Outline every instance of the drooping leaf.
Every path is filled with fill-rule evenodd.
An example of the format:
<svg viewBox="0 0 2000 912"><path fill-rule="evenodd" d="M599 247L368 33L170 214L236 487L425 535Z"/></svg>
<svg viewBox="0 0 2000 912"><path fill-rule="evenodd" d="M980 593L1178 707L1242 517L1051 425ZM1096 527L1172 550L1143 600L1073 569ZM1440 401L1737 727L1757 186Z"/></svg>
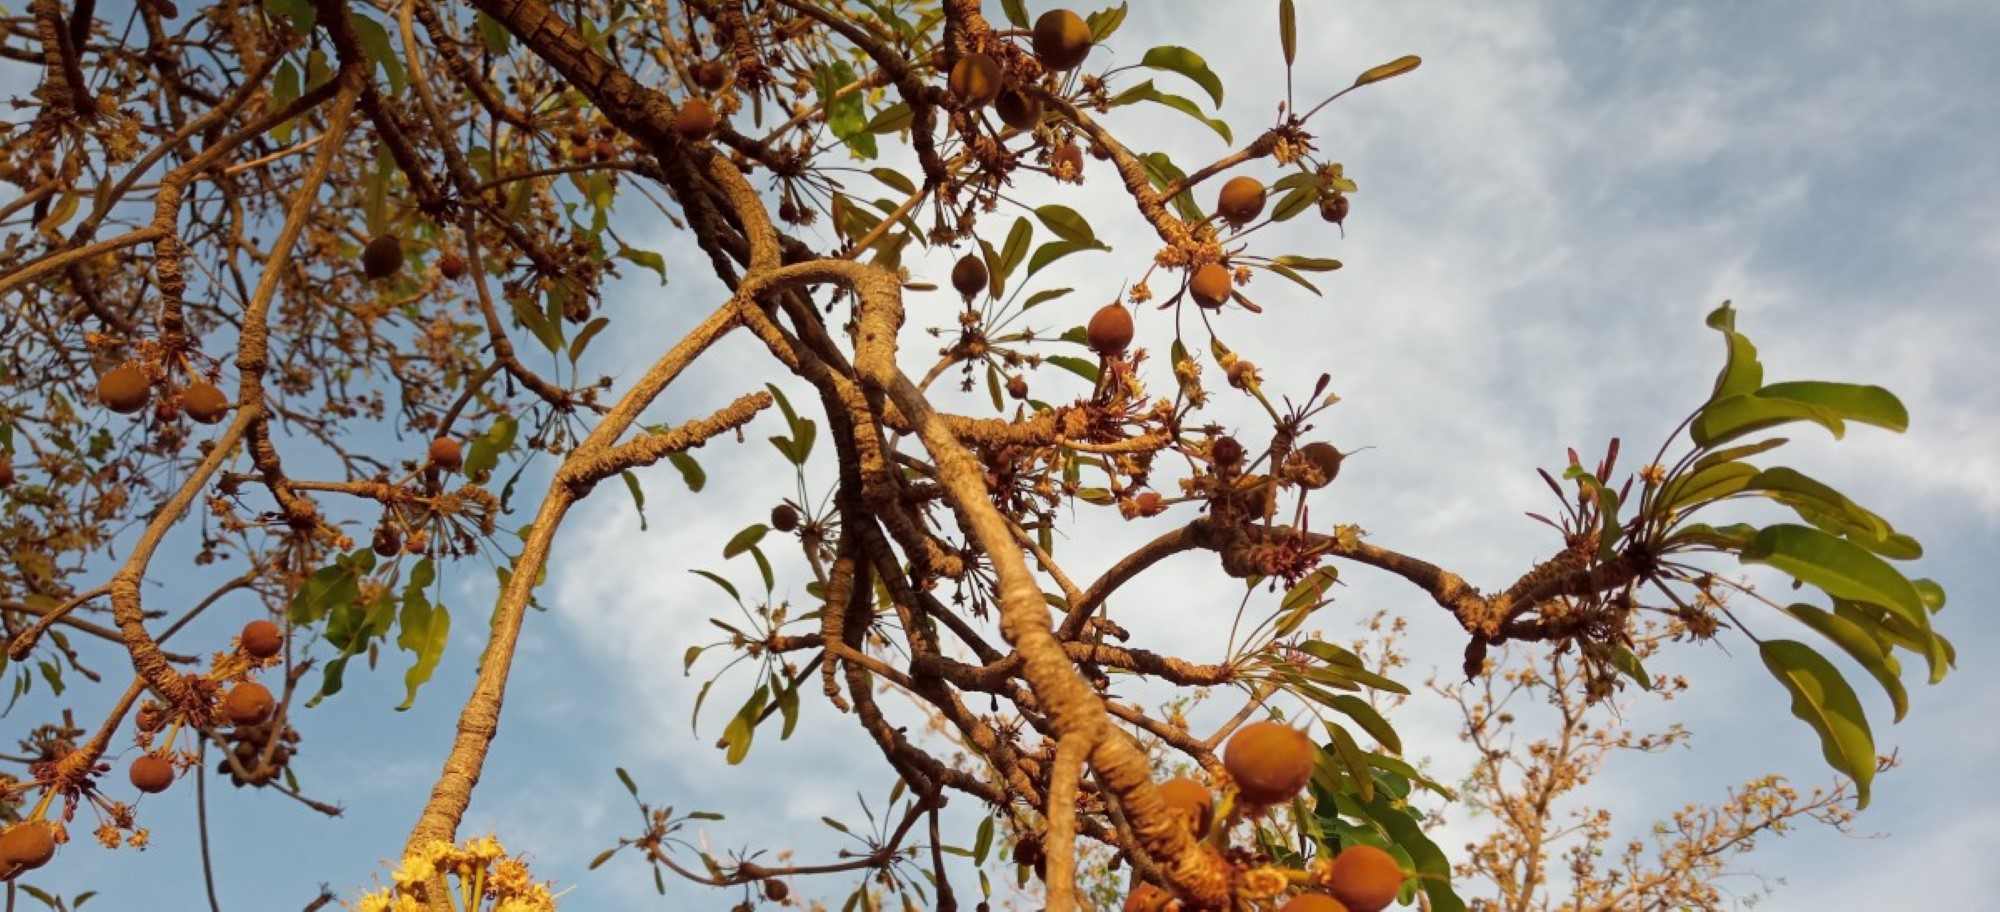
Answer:
<svg viewBox="0 0 2000 912"><path fill-rule="evenodd" d="M1109 106L1116 107L1143 101L1154 102L1181 112L1202 123L1218 134L1225 143L1233 143L1233 134L1225 122L1204 115L1199 106L1187 98L1158 90L1150 79L1124 90L1110 100Z"/></svg>
<svg viewBox="0 0 2000 912"><path fill-rule="evenodd" d="M1738 555L1742 562L1770 565L1833 596L1881 605L1922 630L1929 631L1929 620L1916 587L1890 564L1857 545L1814 528L1790 524L1775 524L1759 531L1752 543Z"/></svg>
<svg viewBox="0 0 2000 912"><path fill-rule="evenodd" d="M1036 208L1034 212L1043 225L1065 241L1085 247L1100 246L1087 220L1072 208L1058 204L1048 204Z"/></svg>
<svg viewBox="0 0 2000 912"><path fill-rule="evenodd" d="M1762 370L1754 345L1744 336L1735 330L1735 311L1729 302L1725 302L1707 316L1706 324L1724 335L1726 351L1725 365L1719 374L1709 399L1710 403L1732 396L1750 394L1762 386Z"/></svg>
<svg viewBox="0 0 2000 912"><path fill-rule="evenodd" d="M1818 408L1841 419L1856 421L1898 432L1907 430L1909 420L1907 409L1893 393L1879 386L1817 381L1792 381L1766 385L1755 393L1762 399L1793 402Z"/></svg>
<svg viewBox="0 0 2000 912"><path fill-rule="evenodd" d="M1856 694L1830 662L1806 645L1791 640L1772 640L1760 644L1760 655L1769 670L1792 695L1792 713L1810 725L1820 737L1824 757L1832 768L1849 776L1855 782L1857 808L1867 807L1876 760L1872 735Z"/></svg>
<svg viewBox="0 0 2000 912"><path fill-rule="evenodd" d="M1798 401L1766 398L1755 394L1738 394L1717 399L1704 406L1690 426L1690 437L1697 446L1708 448L1748 434L1794 422L1809 421L1826 427L1837 440L1844 436L1845 426L1838 416L1829 410Z"/></svg>
<svg viewBox="0 0 2000 912"><path fill-rule="evenodd" d="M1198 84L1209 94L1214 105L1218 107L1222 104L1224 89L1222 82L1209 68L1201 56L1188 48L1177 46L1160 46L1149 49L1141 59L1140 66L1173 72L1186 77Z"/></svg>
<svg viewBox="0 0 2000 912"><path fill-rule="evenodd" d="M1900 664L1884 644L1884 639L1864 628L1857 617L1831 613L1810 604L1796 603L1782 609L1787 614L1820 634L1838 646L1866 670L1882 687L1890 699L1894 710L1894 721L1901 722L1909 707L1907 692L1900 679Z"/></svg>

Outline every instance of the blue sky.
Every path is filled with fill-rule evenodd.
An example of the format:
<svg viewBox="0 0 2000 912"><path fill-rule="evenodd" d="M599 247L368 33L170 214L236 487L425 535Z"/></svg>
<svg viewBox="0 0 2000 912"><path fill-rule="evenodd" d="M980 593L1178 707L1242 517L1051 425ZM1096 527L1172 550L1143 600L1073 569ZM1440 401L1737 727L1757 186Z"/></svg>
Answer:
<svg viewBox="0 0 2000 912"><path fill-rule="evenodd" d="M1272 390L1304 391L1323 370L1344 400L1318 424L1343 449L1368 444L1312 508L1494 588L1549 552L1554 537L1520 514L1549 506L1534 467L1557 468L1565 445L1595 453L1611 435L1648 454L1709 388L1721 347L1701 316L1731 298L1771 377L1880 383L1903 396L1913 420L1905 436L1858 427L1840 444L1803 431L1780 453L1921 538L1929 552L1918 568L1952 594L1938 627L1957 643L1961 668L1938 688L1914 680L1911 718L1890 727L1886 702L1864 689L1880 749L1901 751L1902 768L1880 779L1856 840L1813 828L1763 845L1746 863L1778 888L1761 909L1975 908L2000 888L2000 872L1976 853L2000 836L2000 793L1990 782L2000 743L1985 711L1999 688L1991 556L2000 552L2000 192L2000 106L1999 9L1983 2L1702 4L1468 3L1342 5L1301 3L1299 100L1308 106L1367 67L1408 52L1425 57L1419 72L1343 99L1314 120L1320 149L1359 183L1345 241L1309 217L1258 235L1258 251L1339 257L1319 299L1262 276L1250 287L1266 314L1226 313L1217 326L1230 345L1265 367ZM856 790L878 807L888 783L879 758L851 721L810 700L790 742L762 734L746 764L727 768L711 744L742 695L743 678L724 679L693 735L686 717L710 659L684 678L679 657L732 607L688 568L752 579L748 563L722 561L720 543L792 490L762 421L742 446L720 440L699 452L711 487L691 497L666 467L646 475L648 530L614 485L577 512L527 630L495 754L463 833L492 831L571 891L565 909L728 908L739 896L673 884L660 903L645 867L626 857L586 874L587 861L638 822L611 768L629 768L651 802L728 814L704 831L714 848L791 845L810 861L838 848L819 815L857 819ZM492 574L471 562L446 575L454 649L415 710L399 715L401 655L308 715L298 768L313 795L349 809L330 823L277 796L212 787L210 815L224 909L298 908L324 883L350 897L399 847L441 761L477 652ZM1773 771L1808 786L1830 777L1809 734L1740 638L1719 647L1673 647L1653 667L1694 678L1693 693L1667 707L1633 699L1627 714L1639 726L1681 718L1696 732L1692 748L1615 764L1590 794L1635 835L1685 802L1717 800L1728 785ZM1124 30L1091 66L1176 42L1201 51L1230 88L1222 112L1242 139L1269 120L1282 93L1273 1L1228 4L1136 3ZM158 845L139 856L73 844L37 884L104 891L92 908L200 908L190 786L145 800ZM719 299L719 288L642 205L622 218L667 255L671 284L627 277L610 296L625 329L593 346L594 372L630 372ZM1238 591L1204 559L1174 560L1111 610L1143 643L1212 661ZM1084 187L1059 191L1115 248L1053 269L1049 284L1078 288L1047 321L1075 325L1149 261L1153 248L1099 166ZM1319 619L1333 635L1381 607L1412 619L1410 681L1455 665L1463 642L1434 606L1400 581L1347 567L1345 589ZM761 382L762 353L737 338L656 408L662 422L702 414ZM1449 705L1419 696L1394 717L1410 754L1450 781L1466 768ZM1187 164L1225 152L1217 137L1177 115L1125 112L1113 122ZM1086 579L1151 532L1087 512L1062 553ZM929 348L913 329L952 318L942 295L912 302L911 350ZM1151 309L1140 315L1139 344L1165 349L1167 322ZM793 567L778 595L804 602L803 577ZM838 902L847 882L793 885ZM1051 398L1069 382L1052 371L1035 388ZM1199 95L1168 74L1161 88Z"/></svg>

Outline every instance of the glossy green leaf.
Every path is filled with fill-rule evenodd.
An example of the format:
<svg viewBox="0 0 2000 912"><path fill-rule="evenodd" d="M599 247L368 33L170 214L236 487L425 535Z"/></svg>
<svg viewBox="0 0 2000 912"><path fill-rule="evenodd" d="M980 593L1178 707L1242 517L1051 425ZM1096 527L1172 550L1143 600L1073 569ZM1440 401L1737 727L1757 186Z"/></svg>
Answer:
<svg viewBox="0 0 2000 912"><path fill-rule="evenodd" d="M1703 456L1692 465L1691 472L1697 472L1718 464L1736 461L1774 449L1788 442L1787 438L1771 438L1751 443L1713 451Z"/></svg>
<svg viewBox="0 0 2000 912"><path fill-rule="evenodd" d="M1760 530L1753 542L1738 555L1742 562L1770 565L1835 597L1877 604L1892 611L1927 632L1929 620L1916 587L1890 564L1855 544L1810 527L1780 523Z"/></svg>
<svg viewBox="0 0 2000 912"><path fill-rule="evenodd" d="M1810 725L1820 737L1824 757L1832 768L1846 774L1856 783L1856 809L1867 807L1876 760L1872 735L1857 696L1835 667L1817 652L1797 641L1773 640L1760 644L1760 654L1767 668L1791 693L1793 714Z"/></svg>
<svg viewBox="0 0 2000 912"><path fill-rule="evenodd" d="M1027 275L1032 276L1050 264L1071 254L1088 250L1108 250L1109 248L1099 244L1086 245L1059 240L1049 242L1039 246L1029 261Z"/></svg>
<svg viewBox="0 0 2000 912"><path fill-rule="evenodd" d="M1312 207L1318 200L1319 194L1316 188L1309 185L1290 188L1272 208L1271 219L1280 222L1288 221Z"/></svg>
<svg viewBox="0 0 2000 912"><path fill-rule="evenodd" d="M1718 376L1710 398L1710 403L1732 396L1751 394L1762 385L1762 370L1754 345L1744 336L1735 330L1735 311L1729 302L1725 302L1708 316L1705 323L1723 334L1727 351L1725 364Z"/></svg>
<svg viewBox="0 0 2000 912"><path fill-rule="evenodd" d="M880 110L868 123L865 128L867 132L877 135L899 132L909 128L913 120L913 113L906 103L898 102Z"/></svg>
<svg viewBox="0 0 2000 912"><path fill-rule="evenodd" d="M1665 485L1658 500L1663 510L1686 510L1740 492L1759 472L1757 467L1737 462L1723 462L1674 478Z"/></svg>
<svg viewBox="0 0 2000 912"><path fill-rule="evenodd" d="M1093 246L1099 243L1087 220L1072 208L1057 204L1038 206L1034 211L1039 221L1061 239L1082 246Z"/></svg>
<svg viewBox="0 0 2000 912"><path fill-rule="evenodd" d="M1901 722L1909 707L1907 692L1900 679L1900 664L1884 644L1884 640L1863 627L1856 617L1831 613L1810 604L1797 603L1781 609L1787 614L1820 634L1838 646L1866 670L1882 687L1890 699L1894 710L1894 721Z"/></svg>
<svg viewBox="0 0 2000 912"><path fill-rule="evenodd" d="M1884 540L1893 532L1888 523L1872 512L1861 507L1834 489L1793 469L1782 467L1774 467L1760 472L1746 483L1744 490L1763 493L1783 503L1803 503L1827 511L1837 513L1858 524L1875 540Z"/></svg>
<svg viewBox="0 0 2000 912"><path fill-rule="evenodd" d="M1796 401L1766 398L1752 394L1726 396L1705 405L1690 426L1690 437L1698 447L1708 448L1748 434L1794 422L1809 421L1825 427L1838 439L1844 436L1845 426L1838 416L1825 409Z"/></svg>
<svg viewBox="0 0 2000 912"><path fill-rule="evenodd" d="M1718 527L1700 523L1692 523L1678 529L1664 541L1667 546L1687 547L1692 546L1704 547L1727 552L1739 552L1750 545L1758 531L1755 527L1741 523Z"/></svg>
<svg viewBox="0 0 2000 912"><path fill-rule="evenodd" d="M1214 105L1218 107L1223 103L1224 88L1222 82L1210 69L1202 57L1190 49L1178 46L1160 46L1149 49L1141 59L1140 66L1173 72L1188 78L1203 88L1211 98Z"/></svg>
<svg viewBox="0 0 2000 912"><path fill-rule="evenodd" d="M1907 430L1909 419L1906 408L1894 394L1880 386L1814 381L1795 381L1770 384L1759 389L1755 395L1763 399L1791 402L1820 409L1839 418L1868 424L1899 432Z"/></svg>
<svg viewBox="0 0 2000 912"><path fill-rule="evenodd" d="M1385 749L1392 753L1399 754L1403 751L1400 738L1388 721L1367 701L1355 696L1342 694L1332 696L1327 705L1352 719Z"/></svg>
<svg viewBox="0 0 2000 912"><path fill-rule="evenodd" d="M1401 695L1409 695L1406 687L1390 679L1368 671L1362 665L1359 658L1349 651L1330 643L1312 640L1299 645L1300 650L1326 662L1326 668L1349 680L1377 689Z"/></svg>

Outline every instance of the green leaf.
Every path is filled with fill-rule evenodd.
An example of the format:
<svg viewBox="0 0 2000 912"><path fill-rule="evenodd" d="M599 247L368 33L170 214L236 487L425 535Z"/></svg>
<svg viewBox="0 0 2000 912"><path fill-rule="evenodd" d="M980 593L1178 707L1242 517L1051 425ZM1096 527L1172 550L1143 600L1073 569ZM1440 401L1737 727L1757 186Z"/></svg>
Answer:
<svg viewBox="0 0 2000 912"><path fill-rule="evenodd" d="M1288 255L1283 255L1275 258L1274 264L1298 270L1317 272L1325 272L1337 270L1343 267L1342 262L1336 259Z"/></svg>
<svg viewBox="0 0 2000 912"><path fill-rule="evenodd" d="M627 771L621 767L614 767L615 771L618 777L631 795L636 798L638 793L635 783Z"/></svg>
<svg viewBox="0 0 2000 912"><path fill-rule="evenodd" d="M1824 757L1832 768L1849 776L1856 783L1856 809L1867 807L1876 759L1872 735L1856 694L1832 664L1815 651L1797 641L1775 640L1760 644L1760 654L1767 667L1792 695L1792 712L1810 725L1820 737Z"/></svg>
<svg viewBox="0 0 2000 912"><path fill-rule="evenodd" d="M1208 127L1219 135L1225 143L1233 143L1233 136L1228 126L1220 120L1207 117L1195 103L1184 97L1159 91L1150 79L1123 91L1109 101L1109 107L1116 107L1143 101L1151 101L1184 113Z"/></svg>
<svg viewBox="0 0 2000 912"><path fill-rule="evenodd" d="M1030 296L1022 303L1022 310L1030 309L1038 305L1064 296L1074 291L1074 288L1063 288L1045 289Z"/></svg>
<svg viewBox="0 0 2000 912"><path fill-rule="evenodd" d="M1732 396L1751 394L1762 385L1762 368L1755 348L1746 337L1735 331L1735 312L1728 302L1724 303L1708 315L1706 324L1724 334L1727 358L1709 399L1710 403Z"/></svg>
<svg viewBox="0 0 2000 912"><path fill-rule="evenodd" d="M983 865L992 844L994 833L994 820L991 816L983 817L977 831L972 852L976 864Z"/></svg>
<svg viewBox="0 0 2000 912"><path fill-rule="evenodd" d="M1400 738L1387 720L1368 702L1358 697L1343 694L1330 696L1327 705L1352 719L1389 752L1398 754L1402 752Z"/></svg>
<svg viewBox="0 0 2000 912"><path fill-rule="evenodd" d="M1096 362L1090 361L1078 357L1056 355L1043 357L1043 361L1074 373L1088 381L1094 384L1098 378L1098 366Z"/></svg>
<svg viewBox="0 0 2000 912"><path fill-rule="evenodd" d="M866 126L867 132L877 135L899 132L908 128L913 121L913 113L906 103L898 102L879 111Z"/></svg>
<svg viewBox="0 0 2000 912"><path fill-rule="evenodd" d="M1153 152L1140 156L1140 161L1147 173L1149 180L1156 189L1163 189L1183 181L1187 175L1165 153ZM1206 216L1194 201L1190 192L1184 190L1174 196L1170 203L1181 220L1191 223L1203 222Z"/></svg>
<svg viewBox="0 0 2000 912"><path fill-rule="evenodd" d="M1909 708L1907 692L1900 679L1900 664L1886 647L1883 638L1863 627L1861 618L1831 613L1810 604L1796 603L1781 610L1837 645L1874 677L1888 695L1894 710L1894 721L1901 722Z"/></svg>
<svg viewBox="0 0 2000 912"><path fill-rule="evenodd" d="M1817 408L1840 418L1872 425L1898 432L1907 430L1909 420L1906 408L1894 394L1880 386L1814 381L1794 381L1770 384L1758 390L1756 394L1760 398L1790 402Z"/></svg>
<svg viewBox="0 0 2000 912"><path fill-rule="evenodd" d="M1122 2L1116 7L1091 13L1086 18L1086 23L1091 32L1093 44L1100 44L1118 29L1127 16L1127 4Z"/></svg>
<svg viewBox="0 0 2000 912"><path fill-rule="evenodd" d="M1833 596L1880 605L1927 632L1930 623L1916 587L1890 564L1855 544L1810 527L1780 523L1760 530L1753 542L1738 555L1742 562L1770 565Z"/></svg>
<svg viewBox="0 0 2000 912"><path fill-rule="evenodd" d="M1718 527L1700 523L1693 523L1682 527L1666 539L1664 544L1668 546L1698 546L1726 552L1739 552L1748 547L1758 531L1755 527L1741 523Z"/></svg>
<svg viewBox="0 0 2000 912"><path fill-rule="evenodd" d="M590 341L604 329L610 322L608 318L600 316L593 319L568 344L568 359L573 367L577 363Z"/></svg>
<svg viewBox="0 0 2000 912"><path fill-rule="evenodd" d="M1698 472L1711 466L1723 463L1736 461L1774 449L1788 442L1786 438L1771 438L1762 441L1714 451L1703 456L1693 464L1692 470Z"/></svg>
<svg viewBox="0 0 2000 912"><path fill-rule="evenodd" d="M445 605L425 605L412 618L412 603L406 600L398 643L403 648L417 653L417 660L405 674L407 693L405 701L397 707L398 712L413 706L418 688L431 678L447 645L450 625L450 615Z"/></svg>
<svg viewBox="0 0 2000 912"><path fill-rule="evenodd" d="M667 283L667 274L663 257L658 253L652 251L626 246L621 243L615 256L627 260L658 274L662 285Z"/></svg>
<svg viewBox="0 0 2000 912"><path fill-rule="evenodd" d="M1317 286L1289 267L1273 263L1267 266L1268 270L1300 285L1316 295L1323 294Z"/></svg>
<svg viewBox="0 0 2000 912"><path fill-rule="evenodd" d="M382 71L390 87L391 95L401 95L406 83L406 78L402 64L393 49L387 32L383 25L368 17L350 11L349 18L358 39L368 56Z"/></svg>
<svg viewBox="0 0 2000 912"><path fill-rule="evenodd" d="M1833 513L1868 540L1885 542L1894 532L1888 523L1876 514L1858 505L1834 489L1790 468L1774 467L1760 472L1748 481L1744 490L1762 492L1773 499L1794 507L1810 522L1809 512Z"/></svg>
<svg viewBox="0 0 2000 912"><path fill-rule="evenodd" d="M1360 659L1348 650L1323 641L1311 640L1300 645L1300 650L1325 662L1324 669L1333 672L1345 679L1377 689L1401 695L1408 695L1410 691L1406 687L1392 680L1368 671L1362 666Z"/></svg>
<svg viewBox="0 0 2000 912"><path fill-rule="evenodd" d="M1032 276L1048 265L1071 254L1087 250L1110 250L1102 244L1080 244L1059 240L1049 242L1039 246L1029 261L1027 276Z"/></svg>
<svg viewBox="0 0 2000 912"><path fill-rule="evenodd" d="M645 499L643 490L636 474L628 469L620 472L623 481L634 503L640 522L640 530L645 532L647 525L644 511Z"/></svg>
<svg viewBox="0 0 2000 912"><path fill-rule="evenodd" d="M301 36L310 35L316 24L316 9L309 0L265 0L263 7L268 14L287 23L295 33Z"/></svg>
<svg viewBox="0 0 2000 912"><path fill-rule="evenodd" d="M1280 222L1287 221L1305 211L1317 202L1319 195L1318 190L1310 185L1291 187L1272 209L1271 219Z"/></svg>
<svg viewBox="0 0 2000 912"><path fill-rule="evenodd" d="M826 121L831 132L842 141L856 158L869 161L878 156L875 135L870 129L864 98L866 93L858 91L836 96L838 89L854 82L856 77L852 65L844 60L838 60L830 64L823 64L815 68L815 88L825 111Z"/></svg>
<svg viewBox="0 0 2000 912"><path fill-rule="evenodd" d="M1734 462L1723 462L1675 478L1665 485L1658 500L1661 510L1686 510L1740 492L1759 471L1755 466Z"/></svg>
<svg viewBox="0 0 2000 912"><path fill-rule="evenodd" d="M500 414L485 432L472 439L463 463L463 470L467 478L478 479L497 466L499 457L511 449L519 426L511 415Z"/></svg>
<svg viewBox="0 0 2000 912"><path fill-rule="evenodd" d="M749 526L740 531L727 542L723 550L723 557L728 560L749 550L759 542L769 530L767 526L761 523L757 523Z"/></svg>
<svg viewBox="0 0 2000 912"><path fill-rule="evenodd" d="M1839 417L1826 409L1804 403L1749 394L1728 396L1713 401L1703 407L1690 427L1690 437L1698 447L1709 448L1747 434L1798 421L1811 421L1828 429L1837 440L1843 437L1845 428Z"/></svg>
<svg viewBox="0 0 2000 912"><path fill-rule="evenodd" d="M690 492L700 492L705 485L706 477L704 471L694 457L683 452L668 453L668 460L680 473Z"/></svg>
<svg viewBox="0 0 2000 912"><path fill-rule="evenodd" d="M1637 656L1629 649L1621 645L1612 645L1610 653L1613 667L1649 692L1654 688L1651 680Z"/></svg>
<svg viewBox="0 0 2000 912"><path fill-rule="evenodd" d="M1087 220L1072 208L1057 204L1049 204L1038 207L1034 210L1039 221L1060 238L1071 243L1083 246L1094 246L1099 244Z"/></svg>
<svg viewBox="0 0 2000 912"><path fill-rule="evenodd" d="M1197 53L1185 47L1175 46L1160 46L1149 49L1141 59L1140 66L1177 73L1190 79L1203 88L1211 98L1214 105L1218 107L1222 104L1224 91L1223 83L1209 68L1204 59Z"/></svg>
<svg viewBox="0 0 2000 912"><path fill-rule="evenodd" d="M1371 68L1360 75L1353 84L1357 87L1364 86L1405 74L1417 68L1421 63L1420 57L1413 55L1406 55L1393 61Z"/></svg>
<svg viewBox="0 0 2000 912"><path fill-rule="evenodd" d="M1296 30L1296 17L1293 0L1281 0L1279 8L1279 18L1281 45L1285 64L1289 67L1295 62L1297 41Z"/></svg>
<svg viewBox="0 0 2000 912"><path fill-rule="evenodd" d="M482 11L475 11L475 26L488 50L496 55L507 55L511 46L511 35L504 25Z"/></svg>
<svg viewBox="0 0 2000 912"><path fill-rule="evenodd" d="M1002 0L1001 5L1003 13L1010 24L1018 29L1025 29L1030 27L1030 22L1024 0Z"/></svg>

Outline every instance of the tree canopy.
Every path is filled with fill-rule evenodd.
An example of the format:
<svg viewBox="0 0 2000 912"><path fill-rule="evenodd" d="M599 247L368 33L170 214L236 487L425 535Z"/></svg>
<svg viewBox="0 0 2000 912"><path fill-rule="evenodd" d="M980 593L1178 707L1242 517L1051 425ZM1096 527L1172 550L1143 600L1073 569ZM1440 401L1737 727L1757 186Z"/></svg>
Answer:
<svg viewBox="0 0 2000 912"><path fill-rule="evenodd" d="M665 874L783 899L805 875L845 876L850 902L969 909L991 894L946 856L1011 861L1045 883L1049 909L1077 908L1080 858L1130 870L1127 908L1464 909L1449 859L1411 795L1450 792L1406 760L1385 706L1410 689L1372 656L1311 633L1343 571L1387 573L1463 631L1462 675L1494 687L1492 658L1511 643L1534 650L1585 703L1656 686L1645 662L1675 640L1734 639L1756 656L1862 806L1879 761L1860 695L1829 655L1860 668L1903 718L1906 659L1936 683L1956 658L1933 624L1944 590L1905 571L1923 548L1884 517L1773 455L1792 430L1906 429L1906 408L1888 389L1846 381L1769 378L1728 302L1707 317L1722 354L1713 390L1683 416L1651 416L1658 448L1635 457L1615 440L1551 473L1548 555L1492 589L1365 531L1367 518L1313 512L1352 454L1329 438L1333 377L1282 389L1225 337L1251 321L1320 321L1267 303L1340 281L1332 251L1360 189L1319 126L1342 97L1422 77L1414 55L1332 78L1296 59L1301 10L1282 0L1272 47L1287 83L1258 87L1276 116L1242 138L1214 114L1225 88L1196 47L1118 47L1126 8L1032 10L1024 3L783 0L377 2L286 0L191 7L35 0L6 26L4 58L34 71L34 96L0 134L6 365L0 420L0 609L18 748L0 785L0 875L23 884L78 838L136 847L182 825L151 822L143 797L204 776L324 805L287 763L350 676L400 664L409 707L465 628L481 629L477 679L387 883L359 908L547 909L556 901L505 841L460 830L496 736L526 623L558 538L587 497L630 497L641 514L710 510L742 524L714 563L676 562L710 581L720 642L673 657L706 680L690 713L723 712L720 762L736 763L818 703L878 749L889 806L865 852L826 862L731 858L690 841L704 814L658 803L621 767L646 826L606 843ZM1158 648L1144 614L1114 611L1121 589L1191 553L1244 588L1226 662L1199 663ZM698 315L638 363L605 364L592 347L633 319L604 289L630 273L668 283L657 305ZM728 291L712 301L675 293L663 253L621 230L614 211L653 207ZM702 497L708 460L766 457L764 437L788 470L750 507ZM1118 696L1128 679L1228 695L1235 716L1214 731ZM1155 107L1231 148L1213 161L1175 160L1120 117ZM726 339L754 340L756 383L721 392L686 379ZM495 604L451 611L435 593L440 573L467 564L498 574ZM1076 562L1066 533L1087 510L1122 518L1116 560ZM1112 271L1092 288L1054 287L1051 265L1088 254ZM1063 194L1082 182L1120 187L1122 209L1081 212ZM1271 225L1321 221L1323 247L1277 249ZM1154 246L1105 255L1104 224L1143 228ZM1784 574L1798 592L1753 589L1731 575L1746 564ZM983 809L970 833L942 831L947 800ZM1789 621L1785 638L1753 635L1745 614ZM681 488L642 487L638 472L667 464Z"/></svg>

